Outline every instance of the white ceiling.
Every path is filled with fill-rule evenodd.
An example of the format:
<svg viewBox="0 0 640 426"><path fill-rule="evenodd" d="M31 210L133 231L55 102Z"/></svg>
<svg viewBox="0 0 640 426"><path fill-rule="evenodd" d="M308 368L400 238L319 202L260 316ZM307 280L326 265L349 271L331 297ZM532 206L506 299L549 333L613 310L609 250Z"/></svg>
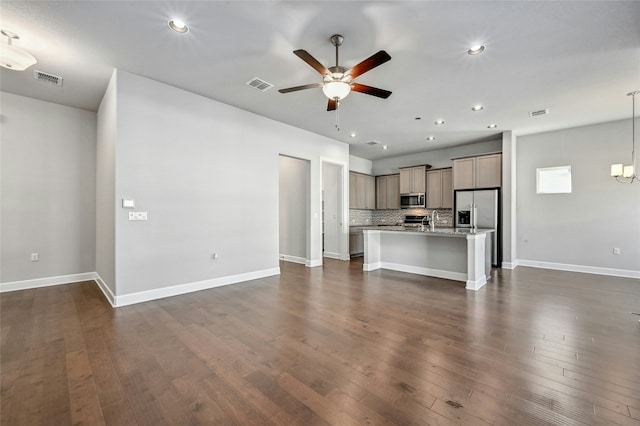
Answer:
<svg viewBox="0 0 640 426"><path fill-rule="evenodd" d="M30 51L39 62L25 72L1 69L0 89L8 92L96 111L114 67L142 75L270 118L351 144L351 154L371 160L495 138L503 131L512 130L519 135L627 118L631 115L631 99L625 93L640 89L640 2L634 1L486 1L454 2L344 1L258 2L240 1L1 1L1 27L21 35L16 45ZM336 114L325 110L327 101L319 88L281 95L277 89L322 81L320 75L291 52L303 48L327 66L334 65L334 49L328 38L337 32L346 38L340 51L341 65L351 67L379 50L386 50L393 59L358 78L358 82L394 92L387 100L352 92L339 107L340 132L335 129ZM33 69L64 77L64 87L56 87L33 79ZM244 84L255 76L276 85L264 94ZM176 34L166 26L171 17L186 21L191 29L187 34ZM481 42L488 48L481 56L466 55L469 46ZM550 115L531 118L527 113L549 107ZM483 103L485 110L472 113L471 106ZM439 117L447 122L440 127L433 124ZM373 140L381 142L376 147L364 144ZM498 129L487 129L489 123L498 123ZM432 134L436 141L425 140Z"/></svg>

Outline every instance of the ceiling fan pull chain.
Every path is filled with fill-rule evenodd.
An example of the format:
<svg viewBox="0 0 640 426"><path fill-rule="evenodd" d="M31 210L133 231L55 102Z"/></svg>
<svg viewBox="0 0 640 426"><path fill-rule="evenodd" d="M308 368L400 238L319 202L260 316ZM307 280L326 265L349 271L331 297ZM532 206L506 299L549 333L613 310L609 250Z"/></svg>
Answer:
<svg viewBox="0 0 640 426"><path fill-rule="evenodd" d="M338 132L340 131L339 122L339 104L340 104L339 100L336 100L336 118L335 127Z"/></svg>

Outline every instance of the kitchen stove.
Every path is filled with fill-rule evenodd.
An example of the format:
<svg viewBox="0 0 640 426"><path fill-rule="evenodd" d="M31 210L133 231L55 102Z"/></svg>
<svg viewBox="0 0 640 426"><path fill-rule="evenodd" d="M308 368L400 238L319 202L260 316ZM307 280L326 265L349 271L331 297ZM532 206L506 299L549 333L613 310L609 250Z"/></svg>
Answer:
<svg viewBox="0 0 640 426"><path fill-rule="evenodd" d="M426 216L422 215L406 215L404 221L403 225L406 227L418 227L423 225L423 220L424 220L424 224L425 226L429 224L429 220L427 218L425 221Z"/></svg>

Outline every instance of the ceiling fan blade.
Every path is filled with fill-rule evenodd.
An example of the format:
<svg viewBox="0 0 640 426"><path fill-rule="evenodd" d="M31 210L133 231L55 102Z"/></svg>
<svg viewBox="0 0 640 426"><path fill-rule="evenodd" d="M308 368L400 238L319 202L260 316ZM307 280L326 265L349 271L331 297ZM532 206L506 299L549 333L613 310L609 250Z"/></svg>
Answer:
<svg viewBox="0 0 640 426"><path fill-rule="evenodd" d="M381 50L370 57L364 60L349 70L344 74L350 74L352 79L354 79L359 76L376 67L390 60L391 56L385 51Z"/></svg>
<svg viewBox="0 0 640 426"><path fill-rule="evenodd" d="M329 99L328 102L327 111L332 111L337 109L337 101L334 99Z"/></svg>
<svg viewBox="0 0 640 426"><path fill-rule="evenodd" d="M386 99L393 93L386 90L364 85L357 83L351 83L351 90L353 91L362 93Z"/></svg>
<svg viewBox="0 0 640 426"><path fill-rule="evenodd" d="M324 85L321 83L312 83L314 84L310 84L299 86L281 89L277 90L281 93L287 93L302 90L321 87Z"/></svg>
<svg viewBox="0 0 640 426"><path fill-rule="evenodd" d="M293 53L303 60L322 75L330 74L329 70L317 60L313 56L303 49L299 49L294 51Z"/></svg>

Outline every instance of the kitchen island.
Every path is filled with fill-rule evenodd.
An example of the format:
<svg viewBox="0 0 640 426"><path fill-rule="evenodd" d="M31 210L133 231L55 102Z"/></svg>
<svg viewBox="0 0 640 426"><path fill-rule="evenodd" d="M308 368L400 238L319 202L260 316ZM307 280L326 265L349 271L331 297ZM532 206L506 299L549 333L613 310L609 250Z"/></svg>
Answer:
<svg viewBox="0 0 640 426"><path fill-rule="evenodd" d="M448 279L465 282L467 289L477 290L483 287L490 276L492 247L491 239L486 237L494 229L445 228L425 229L398 226L387 229L364 229L364 271L372 271L378 269L386 269Z"/></svg>

